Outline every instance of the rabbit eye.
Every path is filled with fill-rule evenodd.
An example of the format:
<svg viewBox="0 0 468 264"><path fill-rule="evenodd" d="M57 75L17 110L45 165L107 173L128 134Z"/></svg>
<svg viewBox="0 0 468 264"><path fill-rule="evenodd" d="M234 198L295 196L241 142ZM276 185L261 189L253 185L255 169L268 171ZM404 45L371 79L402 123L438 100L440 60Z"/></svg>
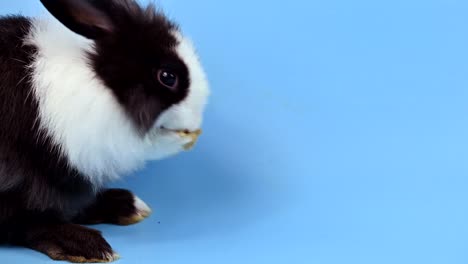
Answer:
<svg viewBox="0 0 468 264"><path fill-rule="evenodd" d="M174 90L176 87L177 89L178 81L178 76L174 73L168 70L162 69L161 69L157 71L157 79L159 83L169 89Z"/></svg>

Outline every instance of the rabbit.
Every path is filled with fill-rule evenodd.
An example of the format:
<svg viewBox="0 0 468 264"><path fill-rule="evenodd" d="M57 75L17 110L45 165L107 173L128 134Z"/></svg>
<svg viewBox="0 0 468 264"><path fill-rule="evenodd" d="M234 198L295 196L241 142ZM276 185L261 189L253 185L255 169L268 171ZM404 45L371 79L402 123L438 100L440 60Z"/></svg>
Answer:
<svg viewBox="0 0 468 264"><path fill-rule="evenodd" d="M53 259L74 262L112 262L119 256L106 241L100 232L85 226L103 223L121 225L134 224L149 216L151 211L148 205L130 191L122 189L107 189L105 185L142 168L147 162L172 156L191 148L201 132L202 120L210 92L208 81L195 47L189 38L183 35L178 25L169 19L154 5L142 6L133 0L40 0L46 11L45 16L33 17L13 15L0 18L0 243L29 248L45 254Z"/></svg>

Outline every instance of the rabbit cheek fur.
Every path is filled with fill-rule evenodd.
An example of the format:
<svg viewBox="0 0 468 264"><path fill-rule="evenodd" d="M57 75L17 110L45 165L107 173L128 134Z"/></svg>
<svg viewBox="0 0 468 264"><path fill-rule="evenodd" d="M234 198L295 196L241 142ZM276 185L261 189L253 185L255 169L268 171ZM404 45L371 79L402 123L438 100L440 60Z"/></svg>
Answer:
<svg viewBox="0 0 468 264"><path fill-rule="evenodd" d="M72 0L46 1L42 2L54 17L35 19L17 16L0 18L0 237L0 241L31 248L47 254L53 259L77 262L105 262L115 260L117 256L98 231L77 224L110 223L124 225L135 223L148 216L151 211L146 204L129 191L117 189L104 189L104 184L141 167L148 160L161 159L180 152L188 141L177 134L179 130L196 131L201 125L203 112L209 92L207 81L192 44L181 34L176 26L151 7L142 8L130 0L76 1ZM169 70L177 75L177 84L174 88L162 85L158 75L161 70Z"/></svg>

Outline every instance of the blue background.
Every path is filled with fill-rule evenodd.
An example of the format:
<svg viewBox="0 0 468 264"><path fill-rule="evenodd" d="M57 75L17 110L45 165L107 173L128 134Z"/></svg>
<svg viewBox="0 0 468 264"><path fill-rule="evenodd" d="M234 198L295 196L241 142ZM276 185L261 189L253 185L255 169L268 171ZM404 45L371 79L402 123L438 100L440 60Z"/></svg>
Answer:
<svg viewBox="0 0 468 264"><path fill-rule="evenodd" d="M236 263L318 263L323 264L468 263L468 2L453 0L394 0L382 1L360 0L219 1L213 0L161 0L161 4L170 16L176 18L196 43L214 91L206 114L205 133L194 151L160 162L149 164L148 168L115 185L131 189L153 207L155 213L143 223L130 227L98 226L122 257L119 263ZM0 254L1 263L52 263L47 257L29 250L1 247ZM30 15L42 12L37 1L0 1L1 13L19 12Z"/></svg>

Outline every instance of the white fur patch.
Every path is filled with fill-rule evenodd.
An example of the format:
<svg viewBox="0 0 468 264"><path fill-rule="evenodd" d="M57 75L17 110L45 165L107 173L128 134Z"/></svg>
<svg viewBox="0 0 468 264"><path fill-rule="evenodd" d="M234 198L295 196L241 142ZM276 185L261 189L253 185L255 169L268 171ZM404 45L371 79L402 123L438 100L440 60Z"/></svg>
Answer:
<svg viewBox="0 0 468 264"><path fill-rule="evenodd" d="M208 92L208 87L203 72L192 47L183 39L177 50L188 66L192 80L189 95L183 102L163 113L153 131L143 138L139 135L110 90L96 77L86 58L86 52L93 52L93 42L86 39L70 31L54 19L34 20L34 26L24 43L38 47L38 53L32 66L33 72L32 80L34 87L34 94L39 104L39 121L42 128L53 140L68 159L70 164L88 177L91 182L98 186L141 167L146 160L164 158L182 151L184 144L188 143L188 139L184 139L173 133L156 129L163 124L166 128L198 129L201 124L201 117Z"/></svg>
<svg viewBox="0 0 468 264"><path fill-rule="evenodd" d="M209 95L209 87L207 79L192 43L188 38L184 37L178 32L172 32L178 41L179 43L175 51L188 67L190 78L190 86L187 98L179 104L173 106L162 114L157 123L158 126L164 125L166 128L174 130L181 129L187 129L191 131L194 131L200 128L202 121L203 111L207 103L207 99Z"/></svg>

